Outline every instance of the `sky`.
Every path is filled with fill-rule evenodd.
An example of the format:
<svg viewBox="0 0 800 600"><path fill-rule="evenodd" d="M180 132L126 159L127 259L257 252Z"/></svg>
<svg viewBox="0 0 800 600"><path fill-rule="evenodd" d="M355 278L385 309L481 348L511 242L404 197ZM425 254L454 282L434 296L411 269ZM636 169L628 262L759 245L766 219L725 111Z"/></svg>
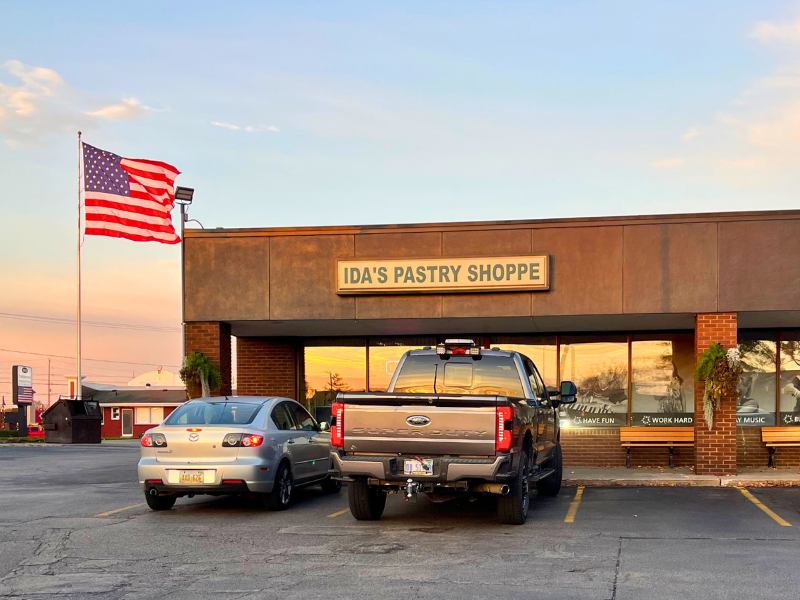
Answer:
<svg viewBox="0 0 800 600"><path fill-rule="evenodd" d="M190 214L206 227L287 226L477 220L797 208L800 151L800 3L767 1L649 2L197 2L36 2L0 0L0 242L0 395L10 394L10 365L33 365L39 394L44 390L49 356L53 394L64 393L64 376L74 372L76 283L77 131L91 144L124 156L167 161L183 171L176 183L197 189ZM180 248L90 236L83 241L84 374L92 381L117 384L159 366L176 371L180 362Z"/></svg>

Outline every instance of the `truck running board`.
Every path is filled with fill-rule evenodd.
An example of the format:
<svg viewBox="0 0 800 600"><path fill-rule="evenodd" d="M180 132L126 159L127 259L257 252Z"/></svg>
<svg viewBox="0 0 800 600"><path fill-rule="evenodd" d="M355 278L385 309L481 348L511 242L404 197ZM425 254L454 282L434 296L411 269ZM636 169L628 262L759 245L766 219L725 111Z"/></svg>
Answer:
<svg viewBox="0 0 800 600"><path fill-rule="evenodd" d="M529 477L529 482L537 482L553 474L555 470L551 468L549 469L540 469L533 472Z"/></svg>

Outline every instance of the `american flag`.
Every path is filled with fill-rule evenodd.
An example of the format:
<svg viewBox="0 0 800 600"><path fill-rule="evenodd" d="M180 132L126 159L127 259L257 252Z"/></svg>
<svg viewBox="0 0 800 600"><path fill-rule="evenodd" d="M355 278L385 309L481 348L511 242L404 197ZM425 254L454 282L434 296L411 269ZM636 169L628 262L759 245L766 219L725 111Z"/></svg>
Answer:
<svg viewBox="0 0 800 600"><path fill-rule="evenodd" d="M17 402L21 404L23 403L27 404L31 404L33 401L34 391L32 387L28 386L18 386L17 391Z"/></svg>
<svg viewBox="0 0 800 600"><path fill-rule="evenodd" d="M179 172L176 168L163 162L141 159L128 159L83 143L85 226L85 234L124 238L136 241L153 241L170 244L178 243L180 239L172 224L170 212L174 206L174 181Z"/></svg>

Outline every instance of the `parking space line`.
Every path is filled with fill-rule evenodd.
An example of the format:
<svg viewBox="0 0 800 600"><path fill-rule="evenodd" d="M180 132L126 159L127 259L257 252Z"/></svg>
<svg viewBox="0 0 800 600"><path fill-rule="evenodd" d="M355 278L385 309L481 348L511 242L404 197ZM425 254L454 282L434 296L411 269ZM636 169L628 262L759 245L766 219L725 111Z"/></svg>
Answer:
<svg viewBox="0 0 800 600"><path fill-rule="evenodd" d="M564 523L570 524L574 523L577 512L581 502L585 487L586 486L580 485L577 488L575 495L569 506L568 511L564 519Z"/></svg>
<svg viewBox="0 0 800 600"><path fill-rule="evenodd" d="M781 526L786 527L791 527L792 525L777 514L757 498L747 489L739 487L739 491L751 502Z"/></svg>
<svg viewBox="0 0 800 600"><path fill-rule="evenodd" d="M328 518L335 518L340 516L348 512L349 512L349 508L346 508L327 515Z"/></svg>
<svg viewBox="0 0 800 600"><path fill-rule="evenodd" d="M106 517L111 516L118 513L137 508L146 506L144 503L140 503L132 505L109 511L96 514L94 517Z"/></svg>

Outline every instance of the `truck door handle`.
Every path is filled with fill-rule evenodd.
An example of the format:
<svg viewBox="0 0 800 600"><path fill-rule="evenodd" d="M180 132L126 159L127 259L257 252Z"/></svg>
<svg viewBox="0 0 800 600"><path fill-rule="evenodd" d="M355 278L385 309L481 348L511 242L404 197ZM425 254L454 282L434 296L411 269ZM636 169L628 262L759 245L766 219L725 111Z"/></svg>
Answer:
<svg viewBox="0 0 800 600"><path fill-rule="evenodd" d="M286 442L289 444L293 444L295 443L294 440L291 439Z"/></svg>

